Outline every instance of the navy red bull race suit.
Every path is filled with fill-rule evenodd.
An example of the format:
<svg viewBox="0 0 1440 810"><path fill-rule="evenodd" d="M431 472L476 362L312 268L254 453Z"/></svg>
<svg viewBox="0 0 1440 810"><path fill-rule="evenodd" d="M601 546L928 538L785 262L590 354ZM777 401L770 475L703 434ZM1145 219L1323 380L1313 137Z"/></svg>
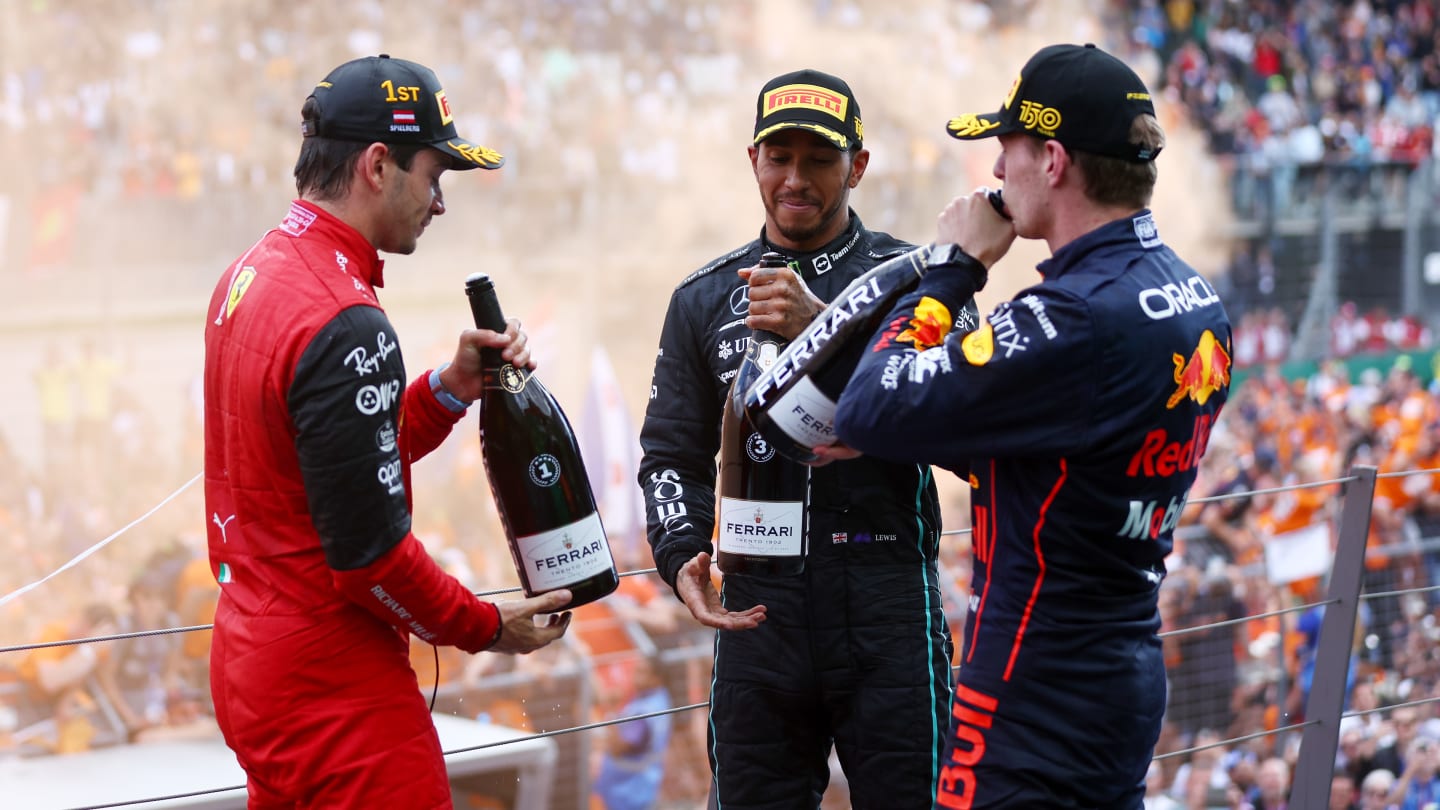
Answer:
<svg viewBox="0 0 1440 810"><path fill-rule="evenodd" d="M1138 808L1166 702L1157 599L1175 526L1229 387L1230 323L1214 289L1161 242L1149 211L1102 226L1064 246L1038 267L1043 280L1000 306L970 335L944 334L948 315L975 292L968 273L936 269L894 309L842 395L837 416L837 436L856 449L891 460L934 463L968 477L972 490L974 578L937 808Z"/></svg>
<svg viewBox="0 0 1440 810"><path fill-rule="evenodd" d="M709 732L711 762L719 808L817 808L829 778L826 758L833 742L856 808L929 808L934 791L948 716L952 643L942 609L936 562L940 518L932 472L926 466L862 458L814 470L811 482L808 559L803 574L782 578L726 577L722 590L725 607L733 611L766 604L768 618L755 629L717 632ZM747 286L735 270L756 265L771 245L760 238L691 274L674 291L664 323L641 440L644 453L638 477L647 502L648 536L660 574L673 589L680 566L700 552L712 552L717 463L723 402L747 348ZM866 230L852 210L848 230L817 252L789 256L792 266L819 299L829 300L871 267L912 247L887 235Z"/></svg>
<svg viewBox="0 0 1440 810"><path fill-rule="evenodd" d="M410 531L409 464L438 446L462 415L440 402L424 374L408 387L396 335L375 296L383 265L375 249L354 229L317 207L296 201L285 219L231 266L211 297L205 339L205 491L211 568L221 585L211 652L211 685L218 724L247 774L250 807L450 807L450 793L438 737L408 658L408 634L475 652L494 644L500 627L498 611L441 570Z"/></svg>

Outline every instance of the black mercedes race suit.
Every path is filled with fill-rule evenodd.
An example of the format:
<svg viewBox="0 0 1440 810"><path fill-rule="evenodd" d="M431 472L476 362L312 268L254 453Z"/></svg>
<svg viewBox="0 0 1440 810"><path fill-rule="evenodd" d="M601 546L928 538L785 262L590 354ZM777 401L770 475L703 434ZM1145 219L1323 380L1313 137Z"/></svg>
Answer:
<svg viewBox="0 0 1440 810"><path fill-rule="evenodd" d="M952 641L942 610L936 563L940 516L930 468L863 458L814 469L808 518L809 548L804 574L782 578L728 577L723 584L724 605L732 612L766 604L768 618L754 630L717 632L710 718L710 758L719 808L816 808L828 782L827 756L833 741L856 808L931 808L948 721ZM690 274L674 291L664 323L641 440L643 456L638 477L646 498L649 539L660 574L674 588L678 569L700 551L711 552L722 404L747 348L748 287L735 271L757 265L763 251L781 251L817 297L828 301L875 264L912 248L889 235L865 230L852 210L848 230L821 250L794 256L760 238Z"/></svg>

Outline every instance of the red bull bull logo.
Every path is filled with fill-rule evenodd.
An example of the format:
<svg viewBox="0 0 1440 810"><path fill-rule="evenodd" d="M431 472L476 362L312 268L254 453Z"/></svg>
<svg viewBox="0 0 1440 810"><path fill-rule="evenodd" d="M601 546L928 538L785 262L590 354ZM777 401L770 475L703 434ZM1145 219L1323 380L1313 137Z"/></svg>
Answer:
<svg viewBox="0 0 1440 810"><path fill-rule="evenodd" d="M927 296L922 298L917 305L908 327L897 336L896 341L911 343L918 350L922 351L941 344L951 329L953 321L951 314L947 307L937 300Z"/></svg>
<svg viewBox="0 0 1440 810"><path fill-rule="evenodd" d="M1230 381L1231 358L1225 346L1221 344L1210 330L1206 330L1201 336L1197 347L1188 358L1178 354L1173 354L1174 369L1174 381L1178 386L1167 402L1166 409L1173 409L1185 399L1191 399L1203 406L1215 392L1227 389Z"/></svg>

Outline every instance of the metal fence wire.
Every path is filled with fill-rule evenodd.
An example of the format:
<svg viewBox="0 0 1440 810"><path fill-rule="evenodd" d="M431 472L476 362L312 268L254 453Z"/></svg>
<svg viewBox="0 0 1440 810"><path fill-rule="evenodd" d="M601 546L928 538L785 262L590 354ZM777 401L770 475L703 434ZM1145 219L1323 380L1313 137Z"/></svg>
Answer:
<svg viewBox="0 0 1440 810"><path fill-rule="evenodd" d="M1356 466L1343 478L1193 499L1195 505L1310 489L1338 488L1338 517L1325 525L1334 555L1305 600L1272 560L1180 562L1162 587L1162 642L1166 649L1171 693L1165 730L1151 766L1168 776L1220 754L1261 759L1289 754L1294 763L1290 807L1327 807L1343 726L1372 727L1376 718L1401 709L1425 708L1440 698L1420 690L1403 694L1404 679L1378 697L1375 678L1357 679L1357 669L1370 665L1374 673L1385 673L1383 657L1396 655L1397 639L1377 637L1428 611L1440 584L1428 582L1426 562L1440 557L1440 539L1415 538L1404 544L1368 549L1376 484L1378 478L1436 474L1439 470L1411 470L1381 474L1372 466ZM535 729L518 738L446 750L446 757L538 739L580 739L618 724L662 716L693 717L710 706L706 699L686 701L665 710L594 720L595 700L587 681L604 678L605 668L625 665L626 655L647 655L659 662L672 696L697 696L696 685L708 686L709 646L706 631L656 640L634 626L626 629L642 640L633 651L588 655L571 650L570 665L549 673L570 685L515 716ZM469 683L447 680L441 710L463 716L485 715L497 707L497 693L536 676L514 671L483 676ZM589 742L562 752L552 807L588 807ZM0 654L16 656L47 648L108 643L211 630L212 624L196 624L0 646ZM243 791L244 785L223 785L209 789L85 806L89 808L139 807ZM962 624L965 606L963 573L947 569L947 617ZM1406 576L1385 579L1366 574L1404 560ZM1242 612L1241 606L1257 602L1248 587L1268 592L1267 609ZM1203 546L1202 534L1192 526L1177 531L1177 537ZM962 543L969 529L945 532L945 543ZM1398 609L1402 618L1393 628L1378 625L1377 615L1393 617ZM481 598L517 593L518 587L476 592ZM655 576L655 568L622 572L621 577ZM1439 638L1432 619L1415 630ZM1364 588L1367 583L1397 582L1405 587ZM677 727L677 738L701 726ZM1353 688L1363 681L1367 695ZM564 725L545 728L559 718Z"/></svg>

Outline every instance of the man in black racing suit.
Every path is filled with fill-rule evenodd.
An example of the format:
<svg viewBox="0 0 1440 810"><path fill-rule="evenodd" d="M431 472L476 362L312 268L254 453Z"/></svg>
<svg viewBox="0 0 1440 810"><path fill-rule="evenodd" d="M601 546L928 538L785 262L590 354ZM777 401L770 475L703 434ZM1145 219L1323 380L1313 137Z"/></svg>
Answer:
<svg viewBox="0 0 1440 810"><path fill-rule="evenodd" d="M936 562L940 523L935 485L929 467L864 458L814 469L808 509L809 555L802 575L774 578L727 576L721 601L710 575L717 456L724 399L745 353L751 328L766 329L791 339L856 276L912 246L883 233L866 230L848 205L849 190L859 182L867 162L857 104L844 81L814 70L773 78L760 94L751 160L767 214L761 237L692 273L674 290L665 320L641 440L644 455L638 476L646 498L649 539L659 572L701 623L717 629L709 732L713 806L721 808L817 808L829 781L828 755L833 743L856 808L930 808L935 791L948 718L952 642L942 609ZM756 268L762 253L773 249L789 259L786 268Z"/></svg>

